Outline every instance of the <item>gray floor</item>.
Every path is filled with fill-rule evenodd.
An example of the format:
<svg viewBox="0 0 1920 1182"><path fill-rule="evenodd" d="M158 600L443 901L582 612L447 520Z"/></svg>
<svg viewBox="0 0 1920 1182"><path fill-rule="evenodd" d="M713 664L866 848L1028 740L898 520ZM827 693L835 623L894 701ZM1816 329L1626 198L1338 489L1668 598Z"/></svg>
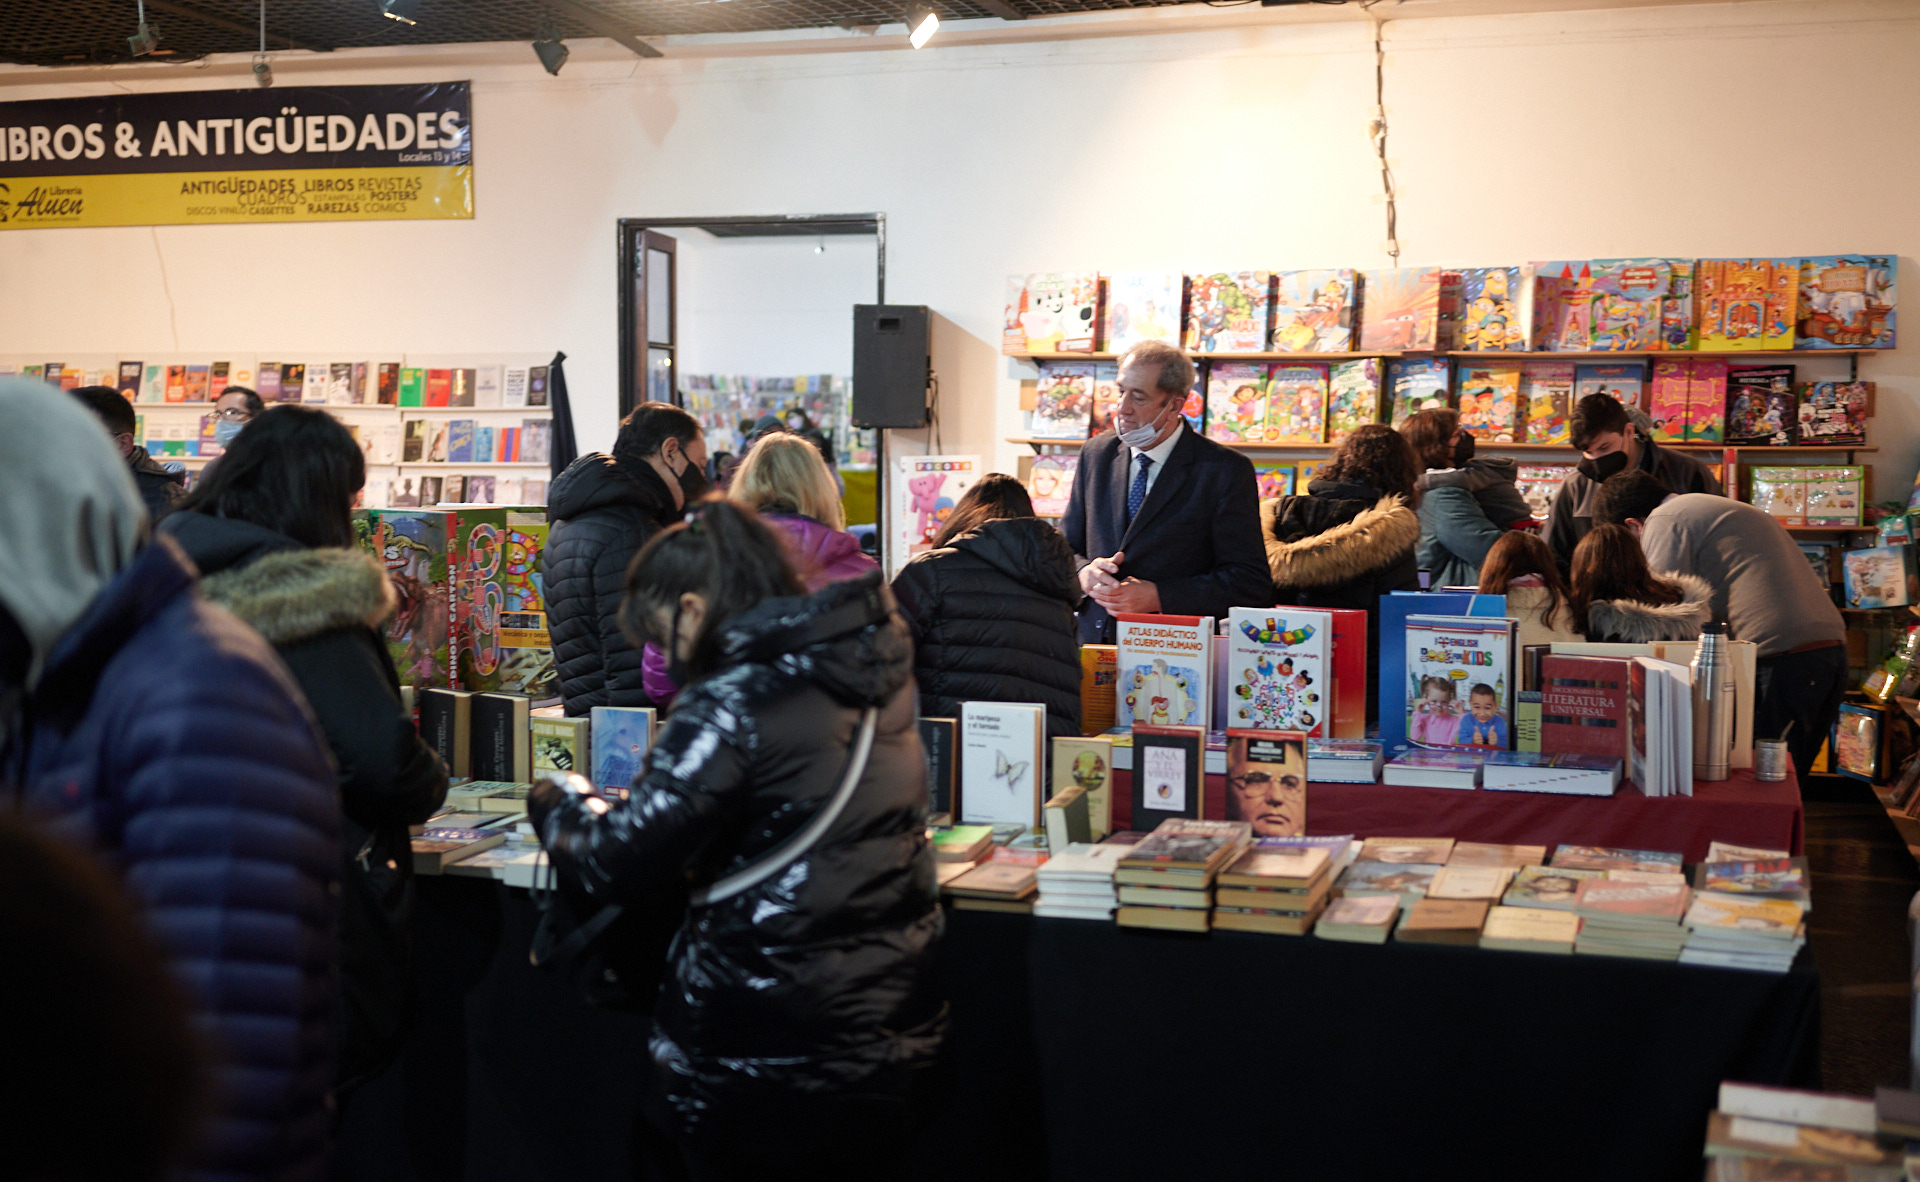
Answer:
<svg viewBox="0 0 1920 1182"><path fill-rule="evenodd" d="M1906 926L1907 907L1920 885L1920 869L1870 788L1854 780L1815 777L1805 786L1806 849L1813 878L1814 905L1808 936L1822 980L1822 1073L1827 1090L1869 1096L1877 1085L1909 1086L1909 1045L1912 1005L1909 979L1910 949Z"/></svg>

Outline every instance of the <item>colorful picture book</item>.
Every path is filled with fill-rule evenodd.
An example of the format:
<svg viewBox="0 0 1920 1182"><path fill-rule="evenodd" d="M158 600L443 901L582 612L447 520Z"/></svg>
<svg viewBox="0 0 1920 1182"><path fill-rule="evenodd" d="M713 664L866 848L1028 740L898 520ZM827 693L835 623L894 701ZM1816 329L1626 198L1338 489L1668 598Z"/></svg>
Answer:
<svg viewBox="0 0 1920 1182"><path fill-rule="evenodd" d="M1626 405L1646 409L1644 395L1645 367L1638 363L1624 364L1582 364L1576 366L1574 397L1575 402L1593 393L1605 393Z"/></svg>
<svg viewBox="0 0 1920 1182"><path fill-rule="evenodd" d="M1212 618L1121 613L1115 615L1119 678L1116 696L1116 730L1127 730L1136 725L1209 727Z"/></svg>
<svg viewBox="0 0 1920 1182"><path fill-rule="evenodd" d="M1909 546L1887 546L1842 552L1842 563L1845 606L1852 608L1906 607L1911 601L1909 594L1912 564Z"/></svg>
<svg viewBox="0 0 1920 1182"><path fill-rule="evenodd" d="M1273 365L1268 384L1268 412L1264 441L1271 443L1320 443L1325 438L1329 375L1328 368L1323 364L1301 363Z"/></svg>
<svg viewBox="0 0 1920 1182"><path fill-rule="evenodd" d="M1592 262L1593 307L1588 351L1647 351L1665 348L1662 332L1663 313L1674 286L1674 270L1668 259L1596 260Z"/></svg>
<svg viewBox="0 0 1920 1182"><path fill-rule="evenodd" d="M1160 340L1178 344L1182 337L1184 303L1184 275L1178 271L1120 272L1107 275L1101 337L1107 352L1122 354L1135 345L1147 340Z"/></svg>
<svg viewBox="0 0 1920 1182"><path fill-rule="evenodd" d="M1523 277L1523 267L1464 268L1460 273L1460 322L1454 347L1462 351L1525 351L1529 348L1526 304L1531 292Z"/></svg>
<svg viewBox="0 0 1920 1182"><path fill-rule="evenodd" d="M1570 419L1577 367L1571 363L1529 363L1521 369L1521 400L1524 415L1523 442L1533 444L1568 445L1570 441Z"/></svg>
<svg viewBox="0 0 1920 1182"><path fill-rule="evenodd" d="M1797 442L1798 416L1794 381L1795 369L1793 365L1731 367L1728 372L1727 405L1724 442L1731 446L1792 446Z"/></svg>
<svg viewBox="0 0 1920 1182"><path fill-rule="evenodd" d="M1025 291L1025 307L1019 316L1027 353L1074 352L1093 352L1097 340L1100 278L1096 272L1067 272L1063 273L1039 273L1028 276Z"/></svg>
<svg viewBox="0 0 1920 1182"><path fill-rule="evenodd" d="M1695 297L1699 315L1698 348L1709 351L1780 350L1793 348L1797 315L1799 259L1701 259L1694 265Z"/></svg>
<svg viewBox="0 0 1920 1182"><path fill-rule="evenodd" d="M1032 438L1082 440L1088 437L1093 403L1093 388L1096 366L1092 363L1049 362L1041 365L1029 422L1029 433Z"/></svg>
<svg viewBox="0 0 1920 1182"><path fill-rule="evenodd" d="M1356 301L1356 276L1353 270L1325 269L1277 273L1273 307L1272 350L1278 352L1344 352L1353 348L1352 328Z"/></svg>
<svg viewBox="0 0 1920 1182"><path fill-rule="evenodd" d="M1396 428L1402 427L1410 416L1425 409L1446 408L1450 401L1449 383L1450 375L1448 362L1443 358L1397 358L1389 361L1387 369L1388 391L1390 398L1390 424Z"/></svg>
<svg viewBox="0 0 1920 1182"><path fill-rule="evenodd" d="M1029 494L1036 517L1057 518L1064 515L1071 498L1071 492L1080 457L1078 452L1021 457L1021 479Z"/></svg>
<svg viewBox="0 0 1920 1182"><path fill-rule="evenodd" d="M1821 382L1802 384L1799 393L1797 436L1800 445L1843 445L1864 446L1867 421L1874 393L1874 382Z"/></svg>
<svg viewBox="0 0 1920 1182"><path fill-rule="evenodd" d="M1220 362L1209 365L1207 373L1207 434L1210 439L1231 442L1262 442L1266 436L1269 412L1268 403L1269 366L1261 364Z"/></svg>
<svg viewBox="0 0 1920 1182"><path fill-rule="evenodd" d="M1361 319L1360 349L1368 351L1430 351L1439 347L1442 272L1436 268L1407 268L1366 271L1362 278L1363 308Z"/></svg>
<svg viewBox="0 0 1920 1182"><path fill-rule="evenodd" d="M651 749L657 715L652 707L623 707L595 706L590 709L590 780L598 787L605 789L630 787L644 770L646 753Z"/></svg>
<svg viewBox="0 0 1920 1182"><path fill-rule="evenodd" d="M1460 428L1487 442L1511 443L1517 440L1521 399L1521 371L1517 364L1464 367L1460 370L1458 407Z"/></svg>
<svg viewBox="0 0 1920 1182"><path fill-rule="evenodd" d="M1533 265L1533 299L1530 329L1531 349L1544 352L1586 352L1591 350L1592 289L1592 270L1589 262L1541 262Z"/></svg>
<svg viewBox="0 0 1920 1182"><path fill-rule="evenodd" d="M982 470L979 456L897 456L889 491L888 568L896 573L915 555L930 548L933 539L943 527L952 510Z"/></svg>
<svg viewBox="0 0 1920 1182"><path fill-rule="evenodd" d="M1852 255L1807 257L1800 260L1799 291L1795 348L1810 350L1872 348L1892 349L1896 343L1897 256Z"/></svg>
<svg viewBox="0 0 1920 1182"><path fill-rule="evenodd" d="M1405 664L1407 681L1405 713L1408 739L1416 746L1429 748L1508 749L1512 747L1513 669L1513 621L1504 618L1411 615L1407 618Z"/></svg>
<svg viewBox="0 0 1920 1182"><path fill-rule="evenodd" d="M1299 732L1317 739L1331 734L1327 727L1333 695L1333 621L1329 613L1313 609L1279 607L1271 608L1233 608L1228 615L1226 717L1218 722L1228 728Z"/></svg>
<svg viewBox="0 0 1920 1182"><path fill-rule="evenodd" d="M1296 470L1292 463L1268 461L1255 461L1254 465L1259 499L1266 500L1295 494L1296 485Z"/></svg>
<svg viewBox="0 0 1920 1182"><path fill-rule="evenodd" d="M1362 426L1378 422L1380 417L1381 363L1378 358L1359 358L1335 363L1330 366L1326 442L1337 443Z"/></svg>
<svg viewBox="0 0 1920 1182"><path fill-rule="evenodd" d="M1223 272L1189 276L1189 311L1184 341L1189 353L1255 353L1267 350L1268 328L1272 307L1273 273L1266 271L1244 271L1232 273Z"/></svg>

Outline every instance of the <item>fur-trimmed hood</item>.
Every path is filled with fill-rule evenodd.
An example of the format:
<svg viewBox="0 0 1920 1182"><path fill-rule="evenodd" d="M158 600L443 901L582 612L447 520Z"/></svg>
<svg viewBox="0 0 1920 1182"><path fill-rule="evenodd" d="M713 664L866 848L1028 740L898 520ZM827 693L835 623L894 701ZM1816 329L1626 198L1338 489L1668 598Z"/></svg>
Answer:
<svg viewBox="0 0 1920 1182"><path fill-rule="evenodd" d="M1406 559L1421 536L1418 515L1398 496L1387 495L1320 531L1299 536L1292 503L1319 500L1316 496L1269 499L1260 503L1261 530L1274 583L1281 588L1319 587L1345 583Z"/></svg>
<svg viewBox="0 0 1920 1182"><path fill-rule="evenodd" d="M1697 639L1704 624L1711 619L1710 605L1711 587L1695 575L1656 571L1659 578L1678 583L1684 589L1684 598L1676 604L1656 605L1628 600L1595 600L1589 607L1586 635L1591 638L1604 638L1621 643L1648 643L1656 641L1683 641Z"/></svg>
<svg viewBox="0 0 1920 1182"><path fill-rule="evenodd" d="M233 612L275 646L293 644L327 632L353 626L378 627L393 611L396 598L386 572L371 555L349 549L303 549L274 552L247 564L204 577L201 585L204 596Z"/></svg>

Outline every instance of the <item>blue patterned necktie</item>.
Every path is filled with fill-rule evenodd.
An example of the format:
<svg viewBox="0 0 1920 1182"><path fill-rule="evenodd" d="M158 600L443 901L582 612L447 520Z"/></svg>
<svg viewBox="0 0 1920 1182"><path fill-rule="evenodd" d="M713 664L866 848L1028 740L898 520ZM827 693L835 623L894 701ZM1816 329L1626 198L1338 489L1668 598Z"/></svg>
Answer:
<svg viewBox="0 0 1920 1182"><path fill-rule="evenodd" d="M1150 468L1154 462L1149 455L1142 453L1138 457L1138 468L1130 487L1127 500L1128 521L1131 522L1136 516L1146 496Z"/></svg>

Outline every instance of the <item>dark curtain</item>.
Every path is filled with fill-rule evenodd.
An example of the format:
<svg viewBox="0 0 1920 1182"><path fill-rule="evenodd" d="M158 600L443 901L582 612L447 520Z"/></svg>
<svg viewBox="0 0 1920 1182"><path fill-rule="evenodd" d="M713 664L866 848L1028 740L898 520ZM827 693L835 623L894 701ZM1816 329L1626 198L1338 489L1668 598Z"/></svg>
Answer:
<svg viewBox="0 0 1920 1182"><path fill-rule="evenodd" d="M578 458L578 448L563 364L566 358L565 352L557 352L550 365L549 380L549 396L553 423L550 456L550 474L555 479Z"/></svg>

